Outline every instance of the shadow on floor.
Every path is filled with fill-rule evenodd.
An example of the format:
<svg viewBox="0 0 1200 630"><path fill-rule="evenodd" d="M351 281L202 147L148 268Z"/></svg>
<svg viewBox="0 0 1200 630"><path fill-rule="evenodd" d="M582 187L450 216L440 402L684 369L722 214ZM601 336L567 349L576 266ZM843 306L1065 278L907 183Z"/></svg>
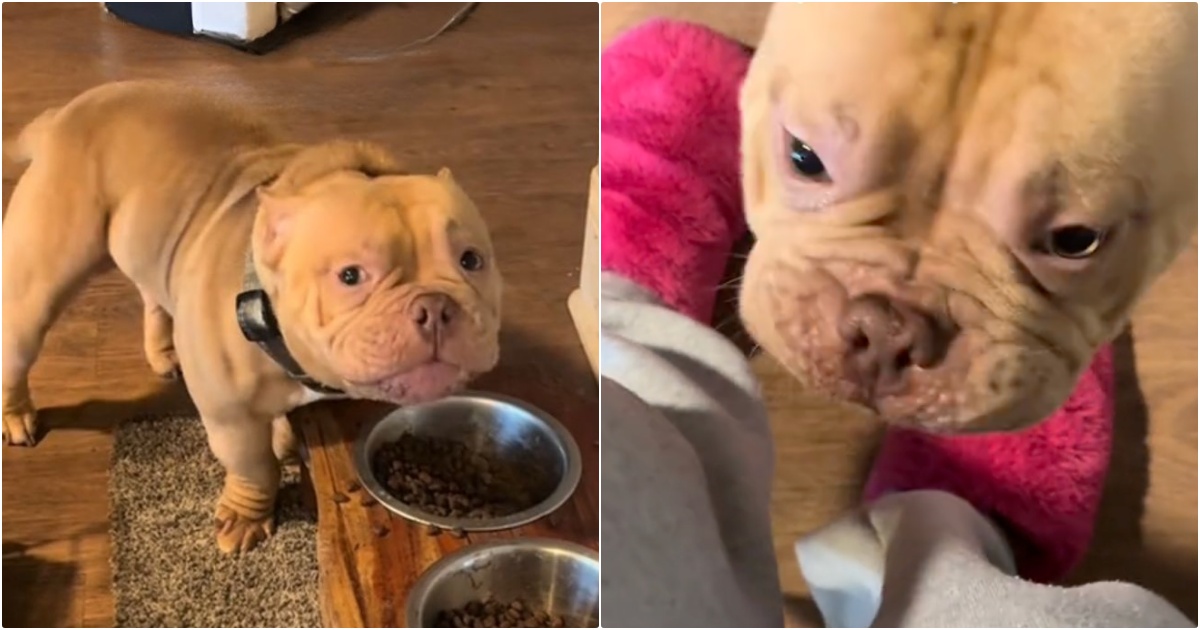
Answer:
<svg viewBox="0 0 1200 630"><path fill-rule="evenodd" d="M1150 450L1147 441L1149 417L1146 402L1139 382L1132 330L1127 329L1113 344L1116 388L1113 451L1090 552L1084 563L1069 580L1074 584L1103 580L1120 580L1135 583L1163 596L1194 621L1197 617L1197 578L1195 558L1156 553L1144 538L1141 526L1149 483ZM1114 571L1112 567L1123 567L1123 572Z"/></svg>
<svg viewBox="0 0 1200 630"><path fill-rule="evenodd" d="M824 627L821 614L812 597L784 594L784 614L786 627L817 628Z"/></svg>
<svg viewBox="0 0 1200 630"><path fill-rule="evenodd" d="M3 626L8 627L26 627L39 628L72 626L69 611L62 603L69 600L78 571L73 564L52 562L22 555L24 551L21 545L5 542L3 546L3 598L6 604L3 608ZM10 554L16 554L10 559Z"/></svg>
<svg viewBox="0 0 1200 630"><path fill-rule="evenodd" d="M47 407L38 410L39 443L55 430L82 430L112 433L121 422L139 416L175 414L197 414L182 382L166 382L150 395L132 399L90 400L77 405Z"/></svg>
<svg viewBox="0 0 1200 630"><path fill-rule="evenodd" d="M29 545L6 540L3 544L3 627L72 627L77 621L71 618L70 600L79 579L79 570L74 562L51 561L33 555L33 549L42 543ZM94 528L86 528L74 534L71 544L97 533ZM78 553L78 549L73 549L72 558Z"/></svg>
<svg viewBox="0 0 1200 630"><path fill-rule="evenodd" d="M338 29L346 25L368 17L380 6L375 3L315 3L293 17L286 23L245 47L248 53L265 54L284 47L295 41L303 39L319 31L329 31Z"/></svg>

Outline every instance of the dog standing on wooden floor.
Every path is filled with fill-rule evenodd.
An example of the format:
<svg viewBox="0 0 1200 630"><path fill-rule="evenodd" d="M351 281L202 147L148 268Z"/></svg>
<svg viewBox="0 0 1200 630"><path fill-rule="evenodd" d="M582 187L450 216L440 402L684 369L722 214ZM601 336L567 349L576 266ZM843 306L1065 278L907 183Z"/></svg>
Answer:
<svg viewBox="0 0 1200 630"><path fill-rule="evenodd" d="M199 91L159 82L121 82L98 87L39 117L17 138L15 158L31 162L13 192L3 227L3 434L6 444L33 445L37 437L36 410L29 393L28 373L54 320L82 282L110 259L139 289L145 308L145 355L155 373L169 377L181 371L226 478L216 509L218 546L225 552L248 550L271 533L282 458L293 441L285 413L323 397L365 398L407 404L443 396L497 363L501 281L488 231L477 209L445 168L435 176L406 175L383 148L344 140L312 145L291 144L251 113Z"/></svg>

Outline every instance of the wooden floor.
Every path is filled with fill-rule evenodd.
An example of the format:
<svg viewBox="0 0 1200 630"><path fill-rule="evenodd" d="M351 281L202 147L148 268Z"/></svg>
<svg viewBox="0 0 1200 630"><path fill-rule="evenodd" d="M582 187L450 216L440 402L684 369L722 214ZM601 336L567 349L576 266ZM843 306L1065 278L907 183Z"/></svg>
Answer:
<svg viewBox="0 0 1200 630"><path fill-rule="evenodd" d="M597 161L597 5L585 3L568 6L483 4L461 27L420 48L397 53L400 46L436 30L461 4L318 5L300 17L303 36L260 58L213 43L174 38L132 27L102 13L99 4L7 4L3 5L3 137L7 140L44 108L61 104L88 87L112 80L145 77L186 79L261 105L303 141L345 136L376 140L395 150L416 172L449 165L488 219L507 284L502 352L509 368L526 370L530 391L552 392L537 403L556 415L592 419L590 427L574 426L582 448L595 444L596 386L566 309L566 298L577 285L590 170ZM155 380L141 353L141 308L135 291L114 271L93 280L52 331L32 378L33 393L51 430L36 449L3 449L3 622L5 626L103 626L112 624L106 489L113 426L128 415L190 407L182 391ZM6 202L21 169L4 164L3 193ZM582 487L595 499L598 483L593 465Z"/></svg>
<svg viewBox="0 0 1200 630"><path fill-rule="evenodd" d="M1119 390L1115 453L1091 555L1073 578L1074 582L1113 579L1132 581L1160 593L1195 621L1197 609L1197 251L1195 241L1137 309L1130 334L1118 344ZM783 584L789 597L789 623L805 625L816 622L791 549L796 538L830 521L856 502L880 429L874 422L798 392L792 379L768 359L760 356L756 364L769 404L777 441L777 478L774 491L774 532ZM650 17L688 18L753 45L758 40L767 4L605 3L602 7L602 44L606 44L626 29Z"/></svg>

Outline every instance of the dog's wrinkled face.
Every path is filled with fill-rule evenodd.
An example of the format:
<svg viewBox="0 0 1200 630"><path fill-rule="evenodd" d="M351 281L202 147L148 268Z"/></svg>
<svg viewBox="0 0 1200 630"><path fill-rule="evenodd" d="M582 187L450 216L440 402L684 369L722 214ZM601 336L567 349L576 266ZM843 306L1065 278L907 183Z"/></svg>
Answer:
<svg viewBox="0 0 1200 630"><path fill-rule="evenodd" d="M480 214L446 169L436 176L372 175L345 170L326 174L287 196L261 192L255 254L274 284L273 302L290 349L313 377L345 388L353 396L406 404L428 400L451 393L473 376L491 369L498 361L501 282L490 238Z"/></svg>
<svg viewBox="0 0 1200 630"><path fill-rule="evenodd" d="M741 300L743 320L761 345L809 386L873 409L887 422L945 432L1016 429L1038 422L1064 402L1096 348L1118 334L1138 296L1189 241L1197 226L1196 8L1195 4L1039 5L783 3L776 5L742 91L745 208L757 241L747 264Z"/></svg>

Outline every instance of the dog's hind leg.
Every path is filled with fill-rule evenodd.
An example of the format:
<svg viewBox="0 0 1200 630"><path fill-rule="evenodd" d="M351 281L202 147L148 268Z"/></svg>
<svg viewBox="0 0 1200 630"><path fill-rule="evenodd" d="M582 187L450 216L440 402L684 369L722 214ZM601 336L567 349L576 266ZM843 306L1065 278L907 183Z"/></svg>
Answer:
<svg viewBox="0 0 1200 630"><path fill-rule="evenodd" d="M3 438L6 444L33 445L37 439L36 410L29 393L28 374L41 349L46 333L65 305L92 272L106 260L106 215L95 190L86 184L83 156L70 155L75 150L50 146L44 146L13 190L3 224L3 351L2 386Z"/></svg>
<svg viewBox="0 0 1200 630"><path fill-rule="evenodd" d="M175 379L180 376L179 362L175 349L173 337L173 320L170 314L161 306L145 290L140 290L144 308L144 350L146 358L153 372L161 378Z"/></svg>
<svg viewBox="0 0 1200 630"><path fill-rule="evenodd" d="M299 461L299 442L286 415L280 415L273 420L272 427L272 446L277 460L282 464L295 463Z"/></svg>

